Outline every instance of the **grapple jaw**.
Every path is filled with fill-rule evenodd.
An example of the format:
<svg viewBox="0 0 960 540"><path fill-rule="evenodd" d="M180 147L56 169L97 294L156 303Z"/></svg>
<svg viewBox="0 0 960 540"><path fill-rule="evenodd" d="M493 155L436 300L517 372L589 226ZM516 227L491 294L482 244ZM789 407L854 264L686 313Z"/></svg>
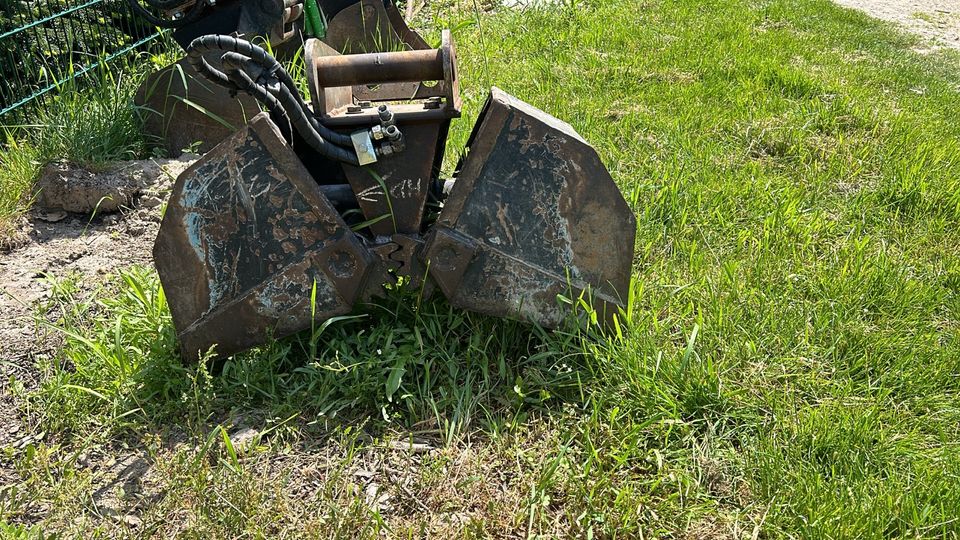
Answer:
<svg viewBox="0 0 960 540"><path fill-rule="evenodd" d="M184 358L197 358L216 344L216 354L227 355L261 344L272 336L281 337L309 327L312 321L347 313L352 309L375 262L372 253L364 247L285 142L266 114L260 114L242 129L219 145L177 178L154 248L154 258L169 304Z"/></svg>
<svg viewBox="0 0 960 540"><path fill-rule="evenodd" d="M430 233L424 254L431 276L454 306L494 316L519 318L548 327L556 327L568 314L568 308L558 303L558 295L587 295L601 318L609 321L626 302L637 222L595 150L567 124L494 87L472 133L454 185L437 222Z"/></svg>
<svg viewBox="0 0 960 540"><path fill-rule="evenodd" d="M635 218L594 149L567 124L494 87L472 133L448 195L444 198L438 175L449 121L460 115L451 44L445 34L444 48L435 54L383 53L374 58L358 54L354 59L308 55L308 61L317 66L356 65L411 66L411 59L428 58L429 66L413 70L444 81L434 95L425 96L422 105L399 105L395 125L407 135L406 150L366 166L340 165L337 171L309 170L265 112L211 151L178 178L154 249L155 262L167 296L185 359L195 359L216 345L216 354L227 355L313 326L331 317L349 312L384 292L383 286L404 277L415 286L438 290L456 307L498 317L516 318L551 328L560 325L571 309L559 301L559 295L587 301L603 321L611 321L627 301L636 226ZM336 80L329 70L314 89L314 110L319 118L346 132L368 128L377 116L341 97L369 92L370 83L402 81L355 80L351 75Z"/></svg>

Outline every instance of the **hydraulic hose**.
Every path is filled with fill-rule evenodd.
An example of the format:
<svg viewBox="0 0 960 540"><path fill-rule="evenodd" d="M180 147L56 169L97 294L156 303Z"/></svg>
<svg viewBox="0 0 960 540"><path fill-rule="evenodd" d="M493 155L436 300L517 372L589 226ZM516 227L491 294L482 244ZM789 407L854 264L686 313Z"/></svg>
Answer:
<svg viewBox="0 0 960 540"><path fill-rule="evenodd" d="M187 59L196 70L214 83L233 90L245 91L266 105L271 112L287 119L313 149L332 159L354 165L359 164L350 136L333 131L323 125L307 112L306 106L289 75L276 60L263 49L244 40L224 35L207 35L195 39L187 49ZM221 64L230 74L213 67L204 57L205 52L220 51L224 53L221 58ZM263 74L276 77L279 84L269 86L257 82Z"/></svg>
<svg viewBox="0 0 960 540"><path fill-rule="evenodd" d="M167 11L175 8L185 3L187 3L182 0L144 0L146 4L147 4L156 9L163 10Z"/></svg>
<svg viewBox="0 0 960 540"><path fill-rule="evenodd" d="M140 0L128 0L127 2L133 11L152 25L164 28L177 28L194 21L200 16L207 4L205 0L198 0L190 10L180 19L163 19L153 14L140 4ZM153 8L163 11L168 11L183 3L182 0L146 0L147 4Z"/></svg>
<svg viewBox="0 0 960 540"><path fill-rule="evenodd" d="M255 82L250 76L248 72L239 67L247 57L234 53L226 53L222 59L222 65L229 80L234 88L246 92L265 105L269 112L276 118L281 118L290 123L289 117L277 97L268 91L266 87ZM286 136L288 129L283 126L282 128Z"/></svg>
<svg viewBox="0 0 960 540"><path fill-rule="evenodd" d="M194 67L212 81L218 84L231 88L225 75L207 62L203 55L211 51L234 52L248 57L265 72L275 75L278 79L282 86L286 87L297 108L303 111L307 110L306 105L299 93L295 83L279 62L264 49L245 40L225 35L205 35L193 40L187 50L189 60ZM333 131L325 126L310 115L304 114L312 126L322 137L335 144L343 146L351 146L352 142L349 136Z"/></svg>

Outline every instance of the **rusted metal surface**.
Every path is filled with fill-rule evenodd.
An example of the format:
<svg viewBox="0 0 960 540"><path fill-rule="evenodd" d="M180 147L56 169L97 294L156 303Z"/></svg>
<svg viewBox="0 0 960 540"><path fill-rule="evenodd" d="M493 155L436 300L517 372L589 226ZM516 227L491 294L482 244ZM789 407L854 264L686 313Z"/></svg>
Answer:
<svg viewBox="0 0 960 540"><path fill-rule="evenodd" d="M339 53L346 54L367 53L381 51L394 51L404 49L425 49L429 48L421 36L409 28L392 2L385 2L381 0L362 0L339 8L333 15L328 7L322 5L329 18L327 34L323 40Z"/></svg>
<svg viewBox="0 0 960 540"><path fill-rule="evenodd" d="M411 151L398 158L381 160L369 166L360 168L348 166L343 167L347 178L356 195L357 201L367 220L378 220L369 227L376 235L409 234L420 233L425 204L430 189L439 172L434 170L435 156L439 153L441 157L443 151L440 133L442 125L435 123L400 125Z"/></svg>
<svg viewBox="0 0 960 540"><path fill-rule="evenodd" d="M494 88L472 135L455 184L436 225L425 254L431 274L450 301L458 307L500 317L517 317L548 327L558 326L569 311L557 301L557 294L578 296L585 292L602 318L608 319L626 302L636 227L635 218L593 148L567 124Z"/></svg>
<svg viewBox="0 0 960 540"><path fill-rule="evenodd" d="M404 45L412 49L426 49L430 47L420 34L409 28L404 18L392 0L384 1L384 7L392 27Z"/></svg>
<svg viewBox="0 0 960 540"><path fill-rule="evenodd" d="M295 24L302 14L302 2L298 0L221 0L214 3L208 3L201 16L192 21L177 28L172 37L185 49L194 38L208 34L222 34L227 35L235 33L249 37L258 36L269 38L275 46L293 38L299 33ZM184 7L192 6L194 2L185 2L174 11L184 12Z"/></svg>
<svg viewBox="0 0 960 540"><path fill-rule="evenodd" d="M340 55L322 43L312 40L307 43L308 78L314 98L315 112L331 126L359 129L373 125L381 121L376 104L388 101L397 127L402 131L407 150L399 157L382 159L365 167L344 166L343 171L354 192L366 221L374 222L368 227L375 236L422 233L422 221L429 191L437 184L450 120L459 115L459 99L448 98L442 107L434 107L431 103L441 104L436 99L457 88L452 38L444 31L441 48L387 53ZM409 103L396 105L390 89L364 93L365 100L357 99L357 93L372 86L406 81L418 84L432 80L440 81L428 95L418 98L416 93L405 96Z"/></svg>
<svg viewBox="0 0 960 540"><path fill-rule="evenodd" d="M313 67L316 71L316 83L323 87L351 86L361 84L369 84L372 80L378 84L396 82L413 82L442 80L444 76L444 63L442 51L437 48L420 50L341 55L329 55L316 59Z"/></svg>
<svg viewBox="0 0 960 540"><path fill-rule="evenodd" d="M175 63L149 75L138 89L135 99L144 122L144 132L150 137L163 143L169 155L176 156L188 148L200 152L207 152L242 126L261 110L255 99L245 95L232 95L227 89L212 84L199 75L184 57ZM295 24L302 14L302 6L299 0L223 0L205 6L203 14L196 20L179 27L171 35L185 49L195 37L208 34L236 34L249 37L259 36L269 38L276 54L281 58L293 56L282 52L293 52L299 50L302 44ZM183 13L194 2L183 2L171 11ZM219 64L218 58L209 57L208 61Z"/></svg>
<svg viewBox="0 0 960 540"><path fill-rule="evenodd" d="M144 124L144 131L163 145L171 156L179 155L186 147L198 152L207 152L225 138L233 133L260 111L258 103L250 96L243 94L232 97L227 89L212 84L201 77L184 58L176 63L148 76L138 90L134 100ZM205 111L216 111L216 118Z"/></svg>
<svg viewBox="0 0 960 540"><path fill-rule="evenodd" d="M283 336L310 326L312 309L320 320L349 311L356 300L374 258L356 238L293 153L265 114L261 114L182 174L176 182L154 249L154 258L169 302L184 358L195 358L216 344L218 353L224 356L263 342L270 336ZM315 304L310 305L315 287Z"/></svg>
<svg viewBox="0 0 960 540"><path fill-rule="evenodd" d="M436 288L455 306L489 315L521 319L550 328L560 325L572 310L558 296L589 302L603 321L610 321L627 301L636 226L634 217L596 151L569 125L494 87L480 115L449 190L439 176L450 122L461 114L454 46L447 31L439 49L343 56L317 40L308 41L305 56L316 121L347 136L357 159L318 159L320 150L284 138L266 113L259 115L178 178L153 252L185 357L196 358L215 345L222 356L304 329L383 294L383 286L402 279L428 296ZM400 100L396 92L414 90Z"/></svg>
<svg viewBox="0 0 960 540"><path fill-rule="evenodd" d="M376 108L355 107L360 102L390 102L395 115L405 121L449 120L460 116L461 104L455 45L449 30L443 30L441 37L441 48L389 53L342 55L333 48L320 40L307 40L304 50L308 81L315 114L331 125L350 125L364 122L371 124L377 121Z"/></svg>
<svg viewBox="0 0 960 540"><path fill-rule="evenodd" d="M170 155L178 155L187 148L206 153L260 110L254 99L242 94L233 98L226 89L211 84L198 75L183 58L177 63L151 75L139 89L136 99L145 121L144 130L150 137L162 142ZM269 39L275 56L281 60L299 57L303 44L300 28L302 5L301 0L222 0L207 7L200 18L177 29L172 35L183 48L187 47L194 38L208 34L237 34L248 37L259 36ZM381 0L319 0L320 7L329 18L328 33L324 39L338 51L355 52L395 51L399 49L430 49L422 37L408 27L392 2ZM389 83L380 85L381 92L392 89L395 95L425 97L424 87L416 83ZM363 94L367 87L362 85L357 88L357 94ZM208 58L213 65L220 64L217 58ZM377 95L365 95L360 99L375 99ZM193 4L185 1L179 11ZM435 78L444 78L442 72Z"/></svg>

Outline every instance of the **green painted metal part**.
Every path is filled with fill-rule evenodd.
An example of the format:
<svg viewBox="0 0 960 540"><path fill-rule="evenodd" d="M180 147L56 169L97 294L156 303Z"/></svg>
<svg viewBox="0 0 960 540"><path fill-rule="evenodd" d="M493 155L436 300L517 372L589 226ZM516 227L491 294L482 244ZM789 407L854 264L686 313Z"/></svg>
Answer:
<svg viewBox="0 0 960 540"><path fill-rule="evenodd" d="M327 29L322 12L316 0L305 0L304 5L304 12L305 30L311 36L320 39L325 38Z"/></svg>

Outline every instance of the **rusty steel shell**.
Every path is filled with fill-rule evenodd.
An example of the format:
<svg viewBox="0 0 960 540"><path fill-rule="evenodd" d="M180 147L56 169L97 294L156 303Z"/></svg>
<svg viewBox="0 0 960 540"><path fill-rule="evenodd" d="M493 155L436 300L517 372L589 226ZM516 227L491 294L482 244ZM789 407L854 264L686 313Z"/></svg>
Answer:
<svg viewBox="0 0 960 540"><path fill-rule="evenodd" d="M169 303L184 359L195 359L217 344L216 353L224 356L309 327L314 317L319 320L348 312L358 297L373 263L373 256L362 246L264 112L185 171L176 181L154 248L154 260Z"/></svg>
<svg viewBox="0 0 960 540"><path fill-rule="evenodd" d="M367 84L372 81L378 84L396 82L416 82L438 80L444 80L444 61L442 49L423 49L421 50L381 52L360 54L330 55L316 58L313 68L317 70L316 83L322 87L340 87Z"/></svg>
<svg viewBox="0 0 960 540"><path fill-rule="evenodd" d="M154 259L167 296L184 359L198 359L214 346L217 355L225 356L310 327L383 293L383 286L402 278L426 294L438 288L454 306L488 315L522 319L553 329L571 313L558 296L589 302L603 321L610 322L627 301L637 221L594 149L567 124L495 88L485 104L438 218L424 212L429 186L440 187L437 176L449 118L421 118L416 122L398 116L398 125L412 151L362 167L341 165L345 184L318 185L265 112L200 159L177 179L154 249ZM364 221L354 233L336 208L347 212L359 207ZM381 138L391 137L390 122Z"/></svg>
<svg viewBox="0 0 960 540"><path fill-rule="evenodd" d="M365 53L379 51L398 50L402 48L417 49L426 49L430 47L419 34L409 28L393 2L385 2L381 0L361 0L339 8L331 16L331 4L344 4L333 0L326 0L320 3L324 13L330 16L325 41L338 52L346 54Z"/></svg>
<svg viewBox="0 0 960 540"><path fill-rule="evenodd" d="M609 321L627 300L637 220L594 149L568 124L494 88L470 137L466 156L459 166L459 174L433 231L428 235L424 255L431 277L454 306L490 315L519 318L548 327L557 327L570 310L558 303L558 295L584 295L602 319Z"/></svg>
<svg viewBox="0 0 960 540"><path fill-rule="evenodd" d="M247 119L260 110L257 101L249 95L239 94L234 98L226 88L208 83L190 64L185 57L177 62L148 76L138 89L134 99L142 121L145 134L162 143L168 155L175 156L195 143L201 143L194 150L198 152L207 152L246 123ZM212 115L207 111L216 111Z"/></svg>

